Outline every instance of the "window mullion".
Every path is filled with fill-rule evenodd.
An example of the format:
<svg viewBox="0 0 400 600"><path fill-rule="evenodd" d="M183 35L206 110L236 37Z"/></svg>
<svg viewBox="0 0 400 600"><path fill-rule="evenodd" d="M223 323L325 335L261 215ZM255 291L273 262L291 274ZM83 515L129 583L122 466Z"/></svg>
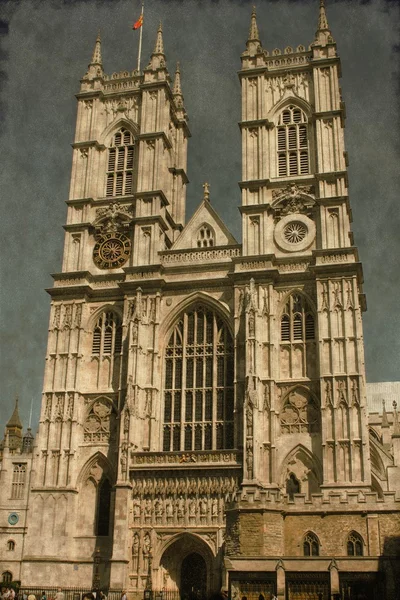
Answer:
<svg viewBox="0 0 400 600"><path fill-rule="evenodd" d="M207 338L207 323L206 314L205 310L202 314L203 324L203 336L202 347L203 369L202 392L202 449L205 450L206 434L205 406L206 402L206 378L207 356L206 350Z"/></svg>
<svg viewBox="0 0 400 600"><path fill-rule="evenodd" d="M188 320L186 312L184 315L183 322L182 347L182 368L181 391L181 439L180 446L181 450L184 450L185 430L186 400L186 348L187 332Z"/></svg>
<svg viewBox="0 0 400 600"><path fill-rule="evenodd" d="M218 336L218 332L217 321L215 313L213 315L213 358L212 356L213 363L212 367L213 367L212 395L212 449L216 450L217 446L216 438L217 432L217 390L218 383L217 376L217 354Z"/></svg>

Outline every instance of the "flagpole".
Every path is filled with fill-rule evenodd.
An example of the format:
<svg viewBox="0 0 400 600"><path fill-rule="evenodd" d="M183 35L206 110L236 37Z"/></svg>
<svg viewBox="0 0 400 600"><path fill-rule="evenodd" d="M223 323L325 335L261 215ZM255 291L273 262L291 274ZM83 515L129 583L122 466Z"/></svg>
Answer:
<svg viewBox="0 0 400 600"><path fill-rule="evenodd" d="M144 10L144 1L142 1L142 9L141 14L142 20L142 24L140 28L139 39L138 61L137 69L140 74L141 53L142 45L143 20Z"/></svg>

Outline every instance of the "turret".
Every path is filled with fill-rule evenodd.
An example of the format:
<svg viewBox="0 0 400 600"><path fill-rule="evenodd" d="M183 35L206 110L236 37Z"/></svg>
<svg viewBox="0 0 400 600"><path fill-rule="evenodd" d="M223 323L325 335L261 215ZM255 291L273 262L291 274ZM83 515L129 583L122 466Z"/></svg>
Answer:
<svg viewBox="0 0 400 600"><path fill-rule="evenodd" d="M97 36L93 53L91 61L88 66L88 70L83 79L89 79L91 80L97 78L103 78L104 74L102 61L101 48L101 43L100 30Z"/></svg>
<svg viewBox="0 0 400 600"><path fill-rule="evenodd" d="M8 438L8 447L11 452L21 448L22 440L22 429L23 429L19 414L18 405L18 396L15 402L15 407L12 415L6 425L6 438Z"/></svg>

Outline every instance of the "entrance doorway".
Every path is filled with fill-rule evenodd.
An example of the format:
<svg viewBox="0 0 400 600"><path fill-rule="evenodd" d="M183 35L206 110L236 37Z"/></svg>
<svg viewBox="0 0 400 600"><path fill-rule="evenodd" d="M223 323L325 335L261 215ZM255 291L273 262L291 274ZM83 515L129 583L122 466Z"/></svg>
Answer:
<svg viewBox="0 0 400 600"><path fill-rule="evenodd" d="M201 555L197 553L191 553L184 558L181 567L181 578L180 593L182 600L201 600L206 597L207 581L207 570L205 561Z"/></svg>

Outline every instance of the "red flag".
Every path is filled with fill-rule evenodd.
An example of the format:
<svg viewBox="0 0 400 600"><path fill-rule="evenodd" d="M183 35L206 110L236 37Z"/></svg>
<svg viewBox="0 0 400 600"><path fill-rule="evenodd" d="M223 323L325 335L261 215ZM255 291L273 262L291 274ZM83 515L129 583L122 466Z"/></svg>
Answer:
<svg viewBox="0 0 400 600"><path fill-rule="evenodd" d="M135 30L139 29L143 24L143 14L141 14L139 18L134 24L132 28Z"/></svg>

